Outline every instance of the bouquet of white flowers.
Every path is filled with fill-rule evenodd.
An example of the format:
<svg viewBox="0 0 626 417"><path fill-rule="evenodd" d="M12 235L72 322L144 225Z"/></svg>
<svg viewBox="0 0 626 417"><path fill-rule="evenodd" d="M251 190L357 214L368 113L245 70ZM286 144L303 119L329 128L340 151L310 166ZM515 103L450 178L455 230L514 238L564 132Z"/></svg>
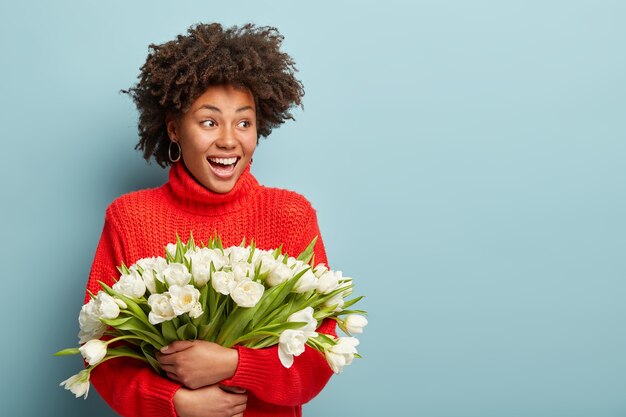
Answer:
<svg viewBox="0 0 626 417"><path fill-rule="evenodd" d="M255 349L277 345L280 362L287 368L291 367L295 357L303 353L307 345L323 354L334 372L338 373L358 355L356 348L359 342L352 334L361 333L367 322L364 311L348 309L363 297L345 300L352 293L353 283L351 278L343 277L341 271L332 271L322 264L314 265L313 249L317 238L296 258L283 254L280 247L272 251L258 249L253 242L247 247L245 240L238 246L225 248L217 235L205 245L196 246L192 235L186 244L178 240L166 246L165 256L140 259L134 265L117 267L121 275L111 288L100 281L102 289L82 307L79 316L79 342L82 346L59 351L55 355L81 354L87 363L88 367L60 384L77 396L88 396L90 371L102 362L118 357L133 357L147 362L158 372L162 373L155 355L158 350L174 341L199 339L214 342L226 347L239 345ZM326 318L333 319L348 336L335 338L315 331L319 323ZM108 346L123 339L127 343L114 347Z"/></svg>

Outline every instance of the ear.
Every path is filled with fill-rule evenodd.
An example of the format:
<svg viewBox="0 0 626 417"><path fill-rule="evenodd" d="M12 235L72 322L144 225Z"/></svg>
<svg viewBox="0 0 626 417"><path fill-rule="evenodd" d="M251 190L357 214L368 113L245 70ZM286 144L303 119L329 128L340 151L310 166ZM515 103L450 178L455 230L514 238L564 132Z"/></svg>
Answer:
<svg viewBox="0 0 626 417"><path fill-rule="evenodd" d="M176 117L175 117L168 113L165 118L166 127L168 136L172 142L178 142L179 140L177 133L178 122Z"/></svg>

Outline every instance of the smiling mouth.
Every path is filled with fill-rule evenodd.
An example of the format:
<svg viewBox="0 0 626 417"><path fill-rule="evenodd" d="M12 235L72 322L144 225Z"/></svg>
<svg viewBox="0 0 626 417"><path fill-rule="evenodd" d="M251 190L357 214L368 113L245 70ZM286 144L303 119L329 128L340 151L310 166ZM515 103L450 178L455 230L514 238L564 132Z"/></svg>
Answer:
<svg viewBox="0 0 626 417"><path fill-rule="evenodd" d="M234 172L237 164L240 159L239 157L217 158L219 157L208 157L207 160L211 168L215 175L221 178L226 179L230 178Z"/></svg>

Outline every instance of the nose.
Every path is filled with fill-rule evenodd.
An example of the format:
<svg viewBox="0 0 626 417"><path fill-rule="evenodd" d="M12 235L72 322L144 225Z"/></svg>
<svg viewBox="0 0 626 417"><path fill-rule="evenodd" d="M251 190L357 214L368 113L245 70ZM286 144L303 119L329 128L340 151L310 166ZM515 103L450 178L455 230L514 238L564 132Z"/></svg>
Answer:
<svg viewBox="0 0 626 417"><path fill-rule="evenodd" d="M223 129L222 133L219 138L216 142L217 147L221 149L229 150L235 148L237 141L235 135L235 133L232 128L227 127Z"/></svg>

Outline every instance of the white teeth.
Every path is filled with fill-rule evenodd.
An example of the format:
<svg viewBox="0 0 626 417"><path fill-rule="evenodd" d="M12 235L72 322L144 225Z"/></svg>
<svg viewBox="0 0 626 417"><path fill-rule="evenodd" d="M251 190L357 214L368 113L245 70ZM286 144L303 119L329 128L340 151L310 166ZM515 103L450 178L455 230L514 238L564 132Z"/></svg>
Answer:
<svg viewBox="0 0 626 417"><path fill-rule="evenodd" d="M235 157L231 157L233 158L209 158L210 161L224 165L231 165L237 162L237 158Z"/></svg>

